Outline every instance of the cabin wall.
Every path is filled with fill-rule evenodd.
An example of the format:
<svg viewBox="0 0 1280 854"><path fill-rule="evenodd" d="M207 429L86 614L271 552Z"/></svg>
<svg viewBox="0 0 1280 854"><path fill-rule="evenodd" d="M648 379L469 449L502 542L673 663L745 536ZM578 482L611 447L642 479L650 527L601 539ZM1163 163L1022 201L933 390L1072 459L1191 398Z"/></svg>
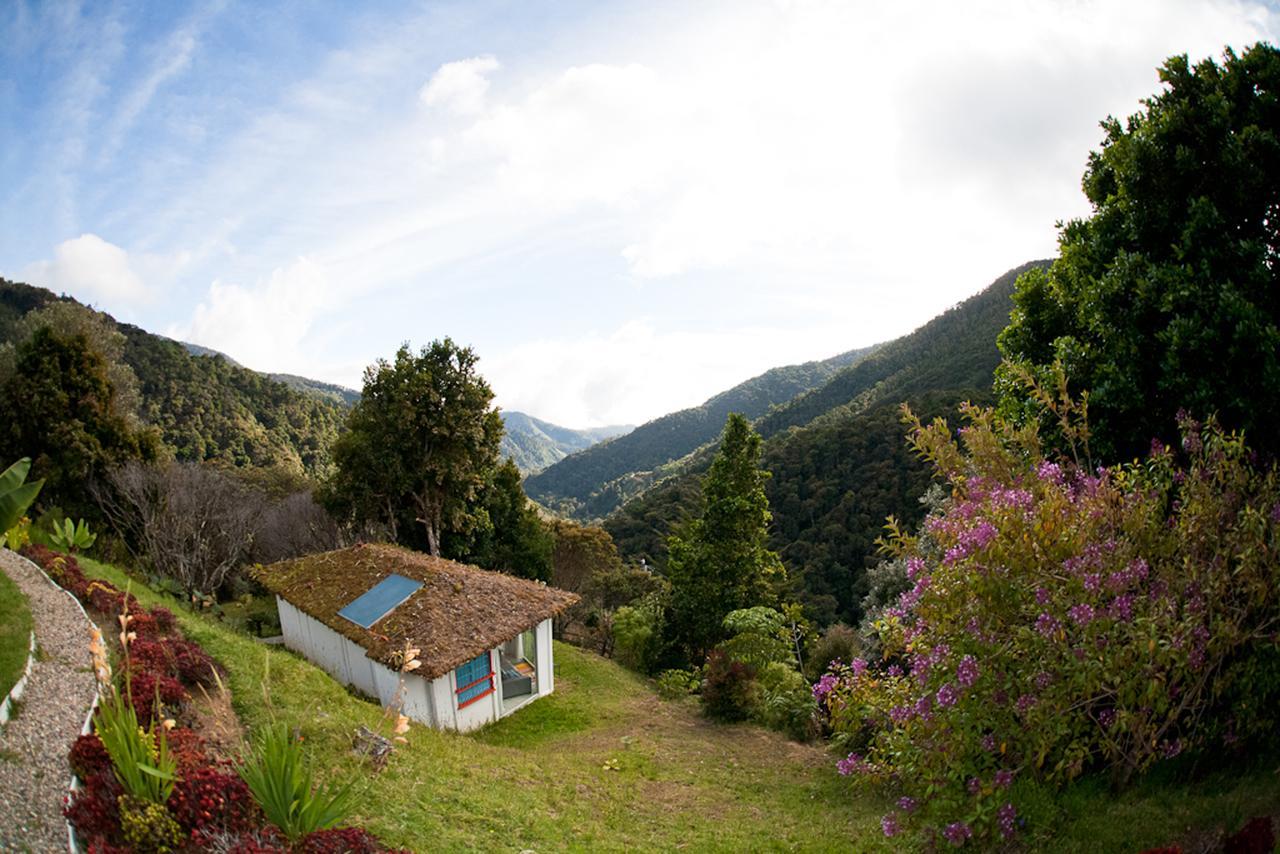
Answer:
<svg viewBox="0 0 1280 854"><path fill-rule="evenodd" d="M554 690L554 677L552 631L552 619L547 619L538 625L536 629L536 644L537 660L534 664L538 674L538 696L549 694Z"/></svg>
<svg viewBox="0 0 1280 854"><path fill-rule="evenodd" d="M456 670L449 673L447 677L451 685L451 691L455 713L455 728L464 732L475 729L487 723L498 720L501 716L501 677L498 665L498 651L496 648L488 652L491 670L495 684L495 690L461 709L457 708L456 699Z"/></svg>

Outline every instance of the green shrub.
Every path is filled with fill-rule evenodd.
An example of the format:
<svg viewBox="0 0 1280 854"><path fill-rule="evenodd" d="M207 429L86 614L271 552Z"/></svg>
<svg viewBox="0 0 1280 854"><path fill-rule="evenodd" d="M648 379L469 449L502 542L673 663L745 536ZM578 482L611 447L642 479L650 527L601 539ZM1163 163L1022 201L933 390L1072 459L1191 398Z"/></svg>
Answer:
<svg viewBox="0 0 1280 854"><path fill-rule="evenodd" d="M73 523L70 518L64 518L60 524L54 524L49 538L51 546L60 551L73 554L77 552L86 550L92 546L97 539L97 535L90 532L88 525L82 517L77 523Z"/></svg>
<svg viewBox="0 0 1280 854"><path fill-rule="evenodd" d="M121 695L117 687L99 705L95 720L95 729L112 763L114 772L126 795L140 801L163 805L168 800L176 780L176 761L169 753L166 731L162 723L153 720L146 729L140 726L134 705Z"/></svg>
<svg viewBox="0 0 1280 854"><path fill-rule="evenodd" d="M266 817L293 842L309 833L334 827L345 818L351 808L354 796L351 784L337 788L327 785L319 789L313 786L311 773L304 767L301 740L291 735L284 724L274 724L263 730L252 753L238 770Z"/></svg>
<svg viewBox="0 0 1280 854"><path fill-rule="evenodd" d="M694 693L699 689L700 681L696 673L687 670L669 669L661 672L656 678L658 694L665 699L676 699L688 696Z"/></svg>
<svg viewBox="0 0 1280 854"><path fill-rule="evenodd" d="M7 532L18 524L42 488L44 481L25 482L31 466L31 459L22 458L0 473L0 536L7 537Z"/></svg>
<svg viewBox="0 0 1280 854"><path fill-rule="evenodd" d="M826 629L810 649L805 665L805 675L815 682L833 661L849 662L861 652L861 642L856 630L843 623L836 623Z"/></svg>
<svg viewBox="0 0 1280 854"><path fill-rule="evenodd" d="M764 667L757 676L759 689L758 702L755 712L755 719L764 726L784 733L796 740L805 741L815 737L817 730L814 717L819 708L807 680L794 668L779 662L773 662Z"/></svg>
<svg viewBox="0 0 1280 854"><path fill-rule="evenodd" d="M659 594L651 594L644 597L635 604L621 607L613 615L612 628L615 646L615 657L625 665L644 673L652 672L662 652L664 621L664 602Z"/></svg>
<svg viewBox="0 0 1280 854"><path fill-rule="evenodd" d="M729 638L718 646L733 660L744 663L757 671L774 662L794 663L795 649L787 620L778 610L763 606L731 611L723 620L723 627Z"/></svg>

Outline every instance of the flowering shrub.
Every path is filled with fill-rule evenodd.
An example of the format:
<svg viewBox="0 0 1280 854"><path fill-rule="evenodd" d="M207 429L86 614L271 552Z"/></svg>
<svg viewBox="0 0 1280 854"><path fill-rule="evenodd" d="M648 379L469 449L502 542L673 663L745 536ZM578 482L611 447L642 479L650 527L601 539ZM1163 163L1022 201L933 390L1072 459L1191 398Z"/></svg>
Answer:
<svg viewBox="0 0 1280 854"><path fill-rule="evenodd" d="M1014 428L986 409L963 408L970 423L956 438L942 420L925 427L907 411L912 446L951 484L951 498L924 523L930 547L894 529L888 547L905 565L910 588L874 622L881 658L835 666L813 689L850 753L839 769L873 784L900 785L908 794L882 825L886 835L915 824L938 842L959 846L974 838L1011 838L1019 826L1014 780L1025 777L1058 785L1088 770L1106 770L1120 783L1189 748L1239 744L1275 725L1280 682L1273 665L1280 594L1280 493L1275 469L1259 469L1239 437L1182 418L1184 465L1178 465L1172 450L1156 444L1147 460L1121 467L1095 468L1087 464L1086 429L1069 403L1053 409L1080 462L1045 459L1035 427Z"/></svg>

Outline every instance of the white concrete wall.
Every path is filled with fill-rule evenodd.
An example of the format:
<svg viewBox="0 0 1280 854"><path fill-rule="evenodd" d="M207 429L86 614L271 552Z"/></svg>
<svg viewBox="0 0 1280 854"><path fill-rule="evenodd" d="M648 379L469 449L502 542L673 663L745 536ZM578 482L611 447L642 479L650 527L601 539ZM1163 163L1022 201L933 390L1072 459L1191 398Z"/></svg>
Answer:
<svg viewBox="0 0 1280 854"><path fill-rule="evenodd" d="M385 706L391 704L399 684L399 675L387 667L368 658L363 648L281 598L276 597L285 645L322 668L342 684L351 686ZM437 728L470 731L502 717L502 697L499 649L488 651L495 684L493 692L461 709L457 707L456 670L429 681L413 674L406 675L402 706L404 714L414 720ZM554 686L552 638L552 622L549 618L536 627L536 649L537 691L534 698L552 693Z"/></svg>

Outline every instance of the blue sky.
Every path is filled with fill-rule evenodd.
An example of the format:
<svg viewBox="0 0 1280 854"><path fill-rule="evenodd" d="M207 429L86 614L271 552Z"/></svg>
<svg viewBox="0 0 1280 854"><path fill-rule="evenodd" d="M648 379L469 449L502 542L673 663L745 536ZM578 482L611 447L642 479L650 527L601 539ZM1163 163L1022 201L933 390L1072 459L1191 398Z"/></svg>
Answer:
<svg viewBox="0 0 1280 854"><path fill-rule="evenodd" d="M1054 253L1056 221L1088 212L1078 182L1100 118L1131 113L1157 88L1155 68L1168 54L1203 56L1277 36L1276 7L1242 0L1178 0L864 3L785 2L501 3L227 3L7 3L0 17L0 275L52 287L151 330L219 349L253 368L303 374L358 387L363 367L408 340L416 345L447 335L476 349L500 404L570 426L643 421L690 404L770 367L826 356L905 333L1022 261Z"/></svg>

